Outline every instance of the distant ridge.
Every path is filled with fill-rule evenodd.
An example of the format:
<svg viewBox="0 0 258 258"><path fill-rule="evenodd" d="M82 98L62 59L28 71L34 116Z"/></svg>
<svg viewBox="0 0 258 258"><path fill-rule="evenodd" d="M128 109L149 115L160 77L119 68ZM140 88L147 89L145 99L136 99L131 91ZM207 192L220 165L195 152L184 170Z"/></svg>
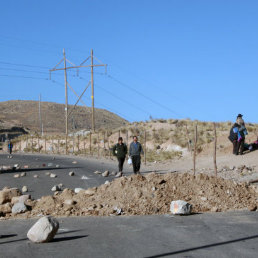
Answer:
<svg viewBox="0 0 258 258"><path fill-rule="evenodd" d="M15 126L20 126L26 128L32 131L39 131L39 119L38 102L34 101L12 100L13 101L0 102L0 128L9 128ZM65 133L65 105L51 102L41 102L41 109L43 128L44 132L49 133ZM127 124L128 121L115 114L104 109L95 108L95 117L96 129L114 129L123 126ZM91 108L89 107L77 106L69 118L69 131L78 131L84 129L91 130ZM68 106L70 110L74 106Z"/></svg>

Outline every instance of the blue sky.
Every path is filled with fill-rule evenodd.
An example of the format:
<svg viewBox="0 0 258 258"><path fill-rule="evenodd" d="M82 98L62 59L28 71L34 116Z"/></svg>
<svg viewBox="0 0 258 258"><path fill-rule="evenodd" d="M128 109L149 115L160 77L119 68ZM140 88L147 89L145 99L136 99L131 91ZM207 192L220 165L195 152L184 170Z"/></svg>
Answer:
<svg viewBox="0 0 258 258"><path fill-rule="evenodd" d="M56 72L50 81L48 77L48 68L54 67L62 57L62 48L66 49L67 58L74 63L78 64L88 56L92 47L96 57L108 65L107 76L103 68L96 68L95 81L95 98L97 107L109 109L131 121L146 120L151 116L155 118L187 118L212 121L233 121L238 113L243 113L246 121L258 122L256 103L258 94L258 28L258 1L221 0L197 1L176 0L107 1L101 0L85 1L34 1L1 1L0 30L0 101L16 99L37 100L40 93L43 101L65 102L63 72ZM68 81L80 95L90 78L90 69L84 68L77 77L75 71L68 74ZM69 104L76 103L76 97L69 90ZM90 90L83 99L90 107Z"/></svg>

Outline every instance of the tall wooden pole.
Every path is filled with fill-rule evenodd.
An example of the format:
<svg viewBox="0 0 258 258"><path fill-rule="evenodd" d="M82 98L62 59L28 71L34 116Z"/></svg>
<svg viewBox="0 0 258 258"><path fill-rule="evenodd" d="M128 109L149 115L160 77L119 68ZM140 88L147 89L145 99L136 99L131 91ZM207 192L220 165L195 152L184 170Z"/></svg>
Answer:
<svg viewBox="0 0 258 258"><path fill-rule="evenodd" d="M91 49L91 91L92 95L91 93L92 105L92 129L94 133L95 131L95 116L94 101L94 85L93 70L94 65L93 62L93 49Z"/></svg>
<svg viewBox="0 0 258 258"><path fill-rule="evenodd" d="M216 123L214 123L214 151L213 155L214 165L215 176L217 177L217 167L216 156L217 142L216 126Z"/></svg>
<svg viewBox="0 0 258 258"><path fill-rule="evenodd" d="M146 166L146 152L147 148L146 147L146 130L144 133L144 162Z"/></svg>
<svg viewBox="0 0 258 258"><path fill-rule="evenodd" d="M65 49L63 49L64 63L64 70L65 86L65 125L66 141L66 152L65 152L67 155L67 145L68 129L68 99L67 82L67 75L66 62Z"/></svg>

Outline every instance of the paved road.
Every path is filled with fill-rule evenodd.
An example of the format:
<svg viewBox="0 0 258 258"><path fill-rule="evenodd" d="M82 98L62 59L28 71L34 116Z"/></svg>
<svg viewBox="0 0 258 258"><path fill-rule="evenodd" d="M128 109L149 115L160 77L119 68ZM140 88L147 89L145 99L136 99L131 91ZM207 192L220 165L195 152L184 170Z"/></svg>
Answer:
<svg viewBox="0 0 258 258"><path fill-rule="evenodd" d="M258 212L237 212L231 213L201 214L184 217L163 216L109 217L94 217L60 218L60 229L55 241L47 244L33 244L26 239L26 232L36 220L18 220L0 221L0 257L111 257L245 257L258 257ZM51 156L15 155L13 159L7 159L7 155L0 155L0 165L13 165L17 163L21 165L29 165L26 177L13 179L14 172L0 174L0 188L5 186L20 187L27 185L31 194L35 199L47 194L52 194L50 190L53 185L61 183L70 188L81 187L86 188L104 183L107 179L112 181L113 177L105 178L92 172L96 170L103 171L107 169L116 170L116 162L102 162L98 160L56 156L54 161ZM47 170L57 174L58 178L50 178L45 175ZM72 170L77 174L73 177L68 176L68 172ZM81 176L85 176L89 179L81 180ZM131 170L127 166L126 175ZM36 173L40 178L33 178ZM72 164L75 159L78 164ZM54 164L48 168L48 163ZM60 168L55 167L60 164Z"/></svg>
<svg viewBox="0 0 258 258"><path fill-rule="evenodd" d="M117 171L117 162L114 160L113 162L107 161L101 161L97 159L89 158L70 157L60 156L36 155L20 155L14 154L12 159L8 159L6 154L0 154L0 166L5 165L10 165L19 164L20 167L24 167L24 165L29 165L29 169L21 169L27 173L26 177L17 178L13 178L14 175L21 172L13 171L0 174L0 189L6 186L22 188L25 184L27 186L32 197L36 199L44 195L54 194L50 191L54 185L62 183L64 187L73 189L77 187L87 188L97 186L104 183L105 181L114 179L114 177L103 178L101 175L94 174L94 171L98 170L102 172L106 170ZM57 178L51 178L45 175L46 172L56 173ZM126 169L125 170L126 174L131 173L131 168L125 165ZM75 172L75 177L71 177L67 174L71 171ZM33 175L39 175L39 178L34 178ZM73 161L77 161L77 164L73 164ZM56 168L56 164L61 167ZM80 179L84 176L85 179Z"/></svg>
<svg viewBox="0 0 258 258"><path fill-rule="evenodd" d="M241 257L245 258L252 257L257 257L258 249L258 212L237 212L232 213L198 214L199 215L173 217L169 216L99 217L59 218L60 224L60 230L53 242L44 244L32 244L26 237L26 233L35 220L4 221L0 222L0 253L0 257L17 257L22 258L37 257L60 257L64 258L73 257L110 257L114 258L119 257L210 257Z"/></svg>

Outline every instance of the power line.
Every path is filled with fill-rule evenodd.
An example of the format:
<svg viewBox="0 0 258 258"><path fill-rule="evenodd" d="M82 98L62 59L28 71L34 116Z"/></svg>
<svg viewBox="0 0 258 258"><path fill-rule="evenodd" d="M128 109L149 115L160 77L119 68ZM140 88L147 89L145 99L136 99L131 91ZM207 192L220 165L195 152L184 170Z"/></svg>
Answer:
<svg viewBox="0 0 258 258"><path fill-rule="evenodd" d="M50 80L48 78L44 78L36 77L26 76L12 75L4 74L0 74L0 76L5 77L21 78L30 79L46 80Z"/></svg>
<svg viewBox="0 0 258 258"><path fill-rule="evenodd" d="M48 67L40 66L33 65L23 64L17 63L13 63L2 61L0 61L0 63L10 65L18 66L33 67L46 69L50 69Z"/></svg>

